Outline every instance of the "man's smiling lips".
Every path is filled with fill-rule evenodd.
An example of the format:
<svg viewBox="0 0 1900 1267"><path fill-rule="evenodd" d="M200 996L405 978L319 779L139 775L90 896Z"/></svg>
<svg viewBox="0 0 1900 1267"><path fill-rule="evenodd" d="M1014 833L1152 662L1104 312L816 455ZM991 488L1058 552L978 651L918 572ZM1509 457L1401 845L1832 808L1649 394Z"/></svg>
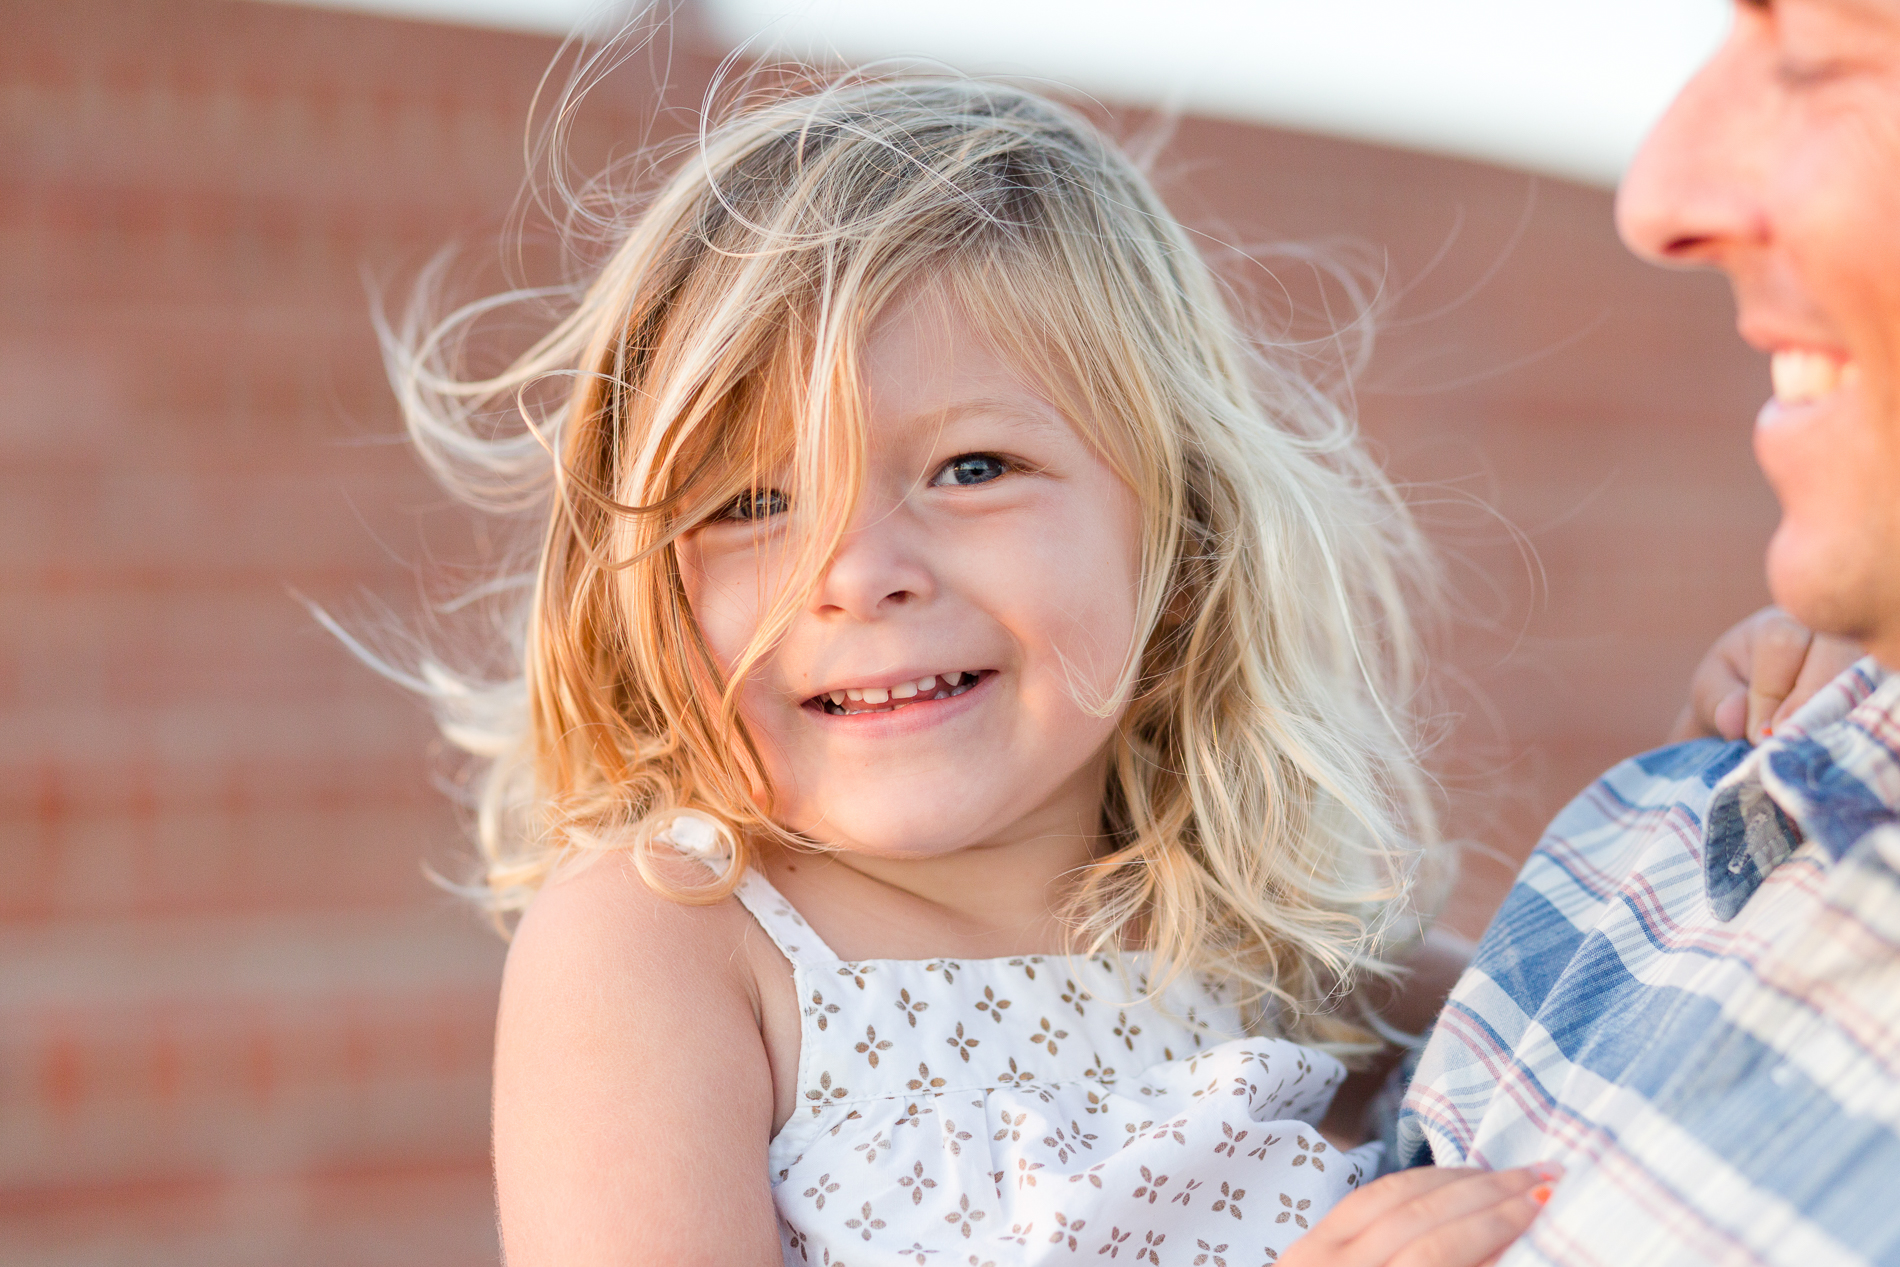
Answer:
<svg viewBox="0 0 1900 1267"><path fill-rule="evenodd" d="M993 674L995 670L952 670L896 682L886 686L838 688L816 695L805 701L803 706L834 716L854 716L866 714L886 714L917 704L944 700L965 694Z"/></svg>
<svg viewBox="0 0 1900 1267"><path fill-rule="evenodd" d="M1745 309L1736 325L1744 341L1768 356L1772 395L1764 405L1757 423L1768 425L1790 421L1814 407L1827 404L1844 389L1852 389L1859 381L1859 366L1825 323L1773 311Z"/></svg>
<svg viewBox="0 0 1900 1267"><path fill-rule="evenodd" d="M1832 402L1843 390L1852 388L1858 382L1859 370L1854 361L1834 351L1798 346L1782 346L1771 350L1770 367L1773 395L1760 411L1757 420L1758 427L1774 427L1791 423Z"/></svg>
<svg viewBox="0 0 1900 1267"><path fill-rule="evenodd" d="M1855 369L1852 361L1831 352L1805 348L1791 347L1774 350L1769 361L1775 399L1783 405L1802 405L1828 397L1853 377Z"/></svg>

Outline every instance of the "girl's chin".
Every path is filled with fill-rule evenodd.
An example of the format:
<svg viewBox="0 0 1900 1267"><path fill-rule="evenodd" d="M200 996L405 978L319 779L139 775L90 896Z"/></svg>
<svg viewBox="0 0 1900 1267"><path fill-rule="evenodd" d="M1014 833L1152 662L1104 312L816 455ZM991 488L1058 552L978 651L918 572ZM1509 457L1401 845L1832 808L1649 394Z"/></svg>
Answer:
<svg viewBox="0 0 1900 1267"><path fill-rule="evenodd" d="M833 815L798 832L826 849L893 862L922 861L955 853L979 838L976 832L960 832L949 814L938 812L923 812L882 817Z"/></svg>
<svg viewBox="0 0 1900 1267"><path fill-rule="evenodd" d="M835 847L854 853L893 860L921 860L954 852L968 844L967 839L943 832L942 822L928 824L884 823L860 825L849 833L835 833Z"/></svg>

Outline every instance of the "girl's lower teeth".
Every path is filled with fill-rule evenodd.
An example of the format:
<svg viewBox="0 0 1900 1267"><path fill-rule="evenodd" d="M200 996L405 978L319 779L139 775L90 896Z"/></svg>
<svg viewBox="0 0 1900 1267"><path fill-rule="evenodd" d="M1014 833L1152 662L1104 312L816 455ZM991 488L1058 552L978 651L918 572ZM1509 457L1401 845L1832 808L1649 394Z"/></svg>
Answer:
<svg viewBox="0 0 1900 1267"><path fill-rule="evenodd" d="M954 688L940 688L927 696L919 696L901 701L893 700L885 705L849 707L835 703L821 696L820 701L823 711L831 715L851 715L870 712L892 712L916 703L942 700L966 693L975 685L977 680L973 678Z"/></svg>

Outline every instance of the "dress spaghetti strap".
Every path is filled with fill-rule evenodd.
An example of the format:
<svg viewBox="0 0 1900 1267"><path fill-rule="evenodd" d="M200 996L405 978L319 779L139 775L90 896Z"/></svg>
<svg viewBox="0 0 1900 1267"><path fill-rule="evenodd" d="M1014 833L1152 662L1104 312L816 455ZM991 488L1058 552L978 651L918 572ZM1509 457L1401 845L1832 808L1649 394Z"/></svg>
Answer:
<svg viewBox="0 0 1900 1267"><path fill-rule="evenodd" d="M748 870L734 894L791 962L795 965L837 961L839 957L830 949L776 888L756 870Z"/></svg>
<svg viewBox="0 0 1900 1267"><path fill-rule="evenodd" d="M745 907L781 951L795 965L838 961L838 957L822 940L775 887L757 871L749 869L734 891L735 898ZM722 877L731 863L725 840L710 822L696 815L682 814L657 838L670 843L682 853L695 858Z"/></svg>

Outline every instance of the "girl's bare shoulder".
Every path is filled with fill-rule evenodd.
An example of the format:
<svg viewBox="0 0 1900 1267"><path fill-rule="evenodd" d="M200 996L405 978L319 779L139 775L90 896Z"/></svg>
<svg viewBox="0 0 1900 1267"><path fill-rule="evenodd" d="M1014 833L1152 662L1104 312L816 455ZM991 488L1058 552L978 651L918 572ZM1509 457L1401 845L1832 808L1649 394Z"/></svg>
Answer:
<svg viewBox="0 0 1900 1267"><path fill-rule="evenodd" d="M704 904L686 903L655 889L644 880L630 855L611 852L551 881L537 894L515 929L509 956L510 977L551 968L565 975L600 972L615 980L659 986L666 977L701 988L748 980L745 957L732 954L750 940L751 917L731 898ZM651 863L661 881L681 892L702 886L711 878L699 863L683 857L659 857Z"/></svg>
<svg viewBox="0 0 1900 1267"><path fill-rule="evenodd" d="M627 856L607 855L538 893L517 928L505 971L497 1036L494 1115L497 1184L504 1240L510 1263L563 1265L637 1261L774 1262L778 1252L764 1163L774 1112L773 1081L760 1027L749 915L732 899L695 907L649 888ZM703 1187L731 1194L718 1217L704 1217ZM673 882L702 883L697 865L681 859Z"/></svg>

